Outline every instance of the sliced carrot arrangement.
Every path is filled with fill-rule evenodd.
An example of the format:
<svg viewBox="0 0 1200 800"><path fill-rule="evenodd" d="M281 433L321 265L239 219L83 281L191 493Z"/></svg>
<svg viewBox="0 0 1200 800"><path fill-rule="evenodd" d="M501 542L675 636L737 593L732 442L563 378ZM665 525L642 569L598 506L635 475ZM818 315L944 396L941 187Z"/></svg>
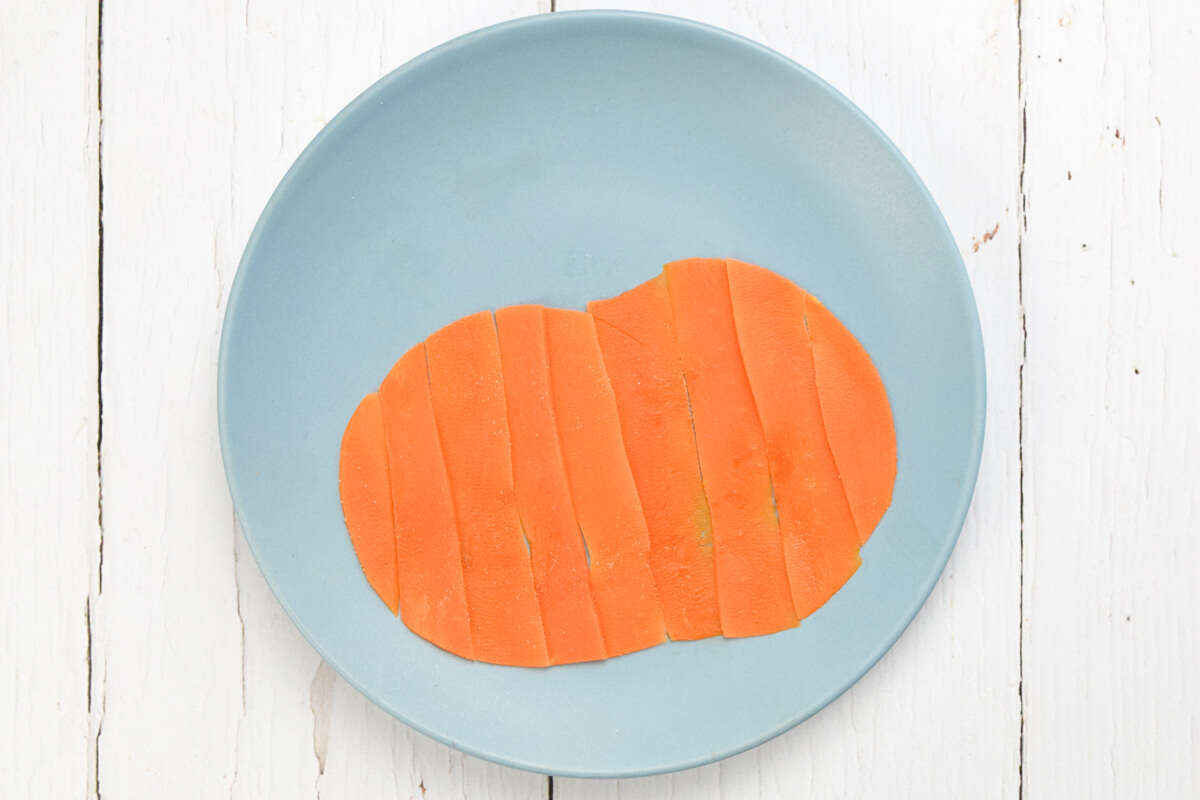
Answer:
<svg viewBox="0 0 1200 800"><path fill-rule="evenodd" d="M530 548L534 580L551 664L558 664L603 659L607 654L594 610L585 549L574 509L560 446L550 380L542 306L526 305L500 309L495 314L503 372L508 419L512 443L513 478L518 508Z"/></svg>
<svg viewBox="0 0 1200 800"><path fill-rule="evenodd" d="M891 408L883 382L865 349L836 316L811 296L806 308L806 319L812 342L818 389L829 443L841 475L862 543L866 542L890 504L897 467L896 439Z"/></svg>
<svg viewBox="0 0 1200 800"><path fill-rule="evenodd" d="M455 505L474 652L480 660L524 666L546 666L549 660L535 592L529 551L523 536L513 488L510 440L498 340L491 312L480 312L452 323L426 338L426 347L433 409Z"/></svg>
<svg viewBox="0 0 1200 800"><path fill-rule="evenodd" d="M717 588L722 631L726 637L752 636L780 630L797 624L785 565L781 533L772 503L772 489L764 436L739 349L724 261L716 259L691 259L666 265L665 270L692 409L702 476L712 516Z"/></svg>
<svg viewBox="0 0 1200 800"><path fill-rule="evenodd" d="M711 534L712 523L700 473L695 440L666 279L661 275L619 296L588 303L616 401L627 456L646 518L650 543L649 561L659 592L669 636L676 641L721 635Z"/></svg>
<svg viewBox="0 0 1200 800"><path fill-rule="evenodd" d="M397 556L393 531L392 511L383 421L378 394L371 393L362 400L347 425L341 444L339 470L339 490L350 537L368 582L393 613L397 613L399 601L398 591Z"/></svg>
<svg viewBox="0 0 1200 800"><path fill-rule="evenodd" d="M435 422L428 380L424 345L419 343L398 360L379 388L391 481L391 506L394 510L395 537L393 546L398 572L401 620L414 632L448 651L467 658L474 658L458 535L450 488Z"/></svg>
<svg viewBox="0 0 1200 800"><path fill-rule="evenodd" d="M804 322L806 293L800 287L767 269L730 260L727 264L730 293L742 356L764 431L793 602L798 616L806 617L827 601L860 566L858 533L826 435L816 383L812 349Z"/></svg>
<svg viewBox="0 0 1200 800"><path fill-rule="evenodd" d="M616 297L590 302L587 313L525 304L467 316L435 332L407 352L351 416L342 440L338 482L348 531L369 585L410 630L452 654L495 664L540 667L598 660L677 640L763 635L794 627L840 590L861 564L859 552L891 503L897 460L894 425L885 387L864 348L832 313L790 280L760 267L732 260L692 259L667 264L662 274Z"/></svg>
<svg viewBox="0 0 1200 800"><path fill-rule="evenodd" d="M554 309L544 309L551 384L562 452L576 514L589 553L589 574L599 622L609 657L656 645L666 639L665 626L654 580L649 565L649 538L643 512L625 452L616 405L591 316L583 312Z"/></svg>

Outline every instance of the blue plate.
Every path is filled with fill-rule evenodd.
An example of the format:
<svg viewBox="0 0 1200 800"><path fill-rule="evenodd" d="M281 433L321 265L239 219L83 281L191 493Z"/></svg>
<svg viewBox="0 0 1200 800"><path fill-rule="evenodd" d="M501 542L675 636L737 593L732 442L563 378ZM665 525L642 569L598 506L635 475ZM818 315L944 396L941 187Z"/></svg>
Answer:
<svg viewBox="0 0 1200 800"><path fill-rule="evenodd" d="M984 358L973 296L954 242L935 204L906 161L861 111L818 78L779 54L726 32L667 17L606 12L558 14L518 20L463 36L408 63L366 90L318 135L281 182L250 238L228 303L220 359L219 402L221 442L235 508L258 564L289 616L330 665L373 701L411 726L466 752L522 769L573 776L632 776L692 767L748 749L796 725L839 696L879 659L915 616L945 565L965 518L981 455L985 399ZM863 567L832 600L795 630L758 638L669 644L604 662L537 670L480 664L458 659L413 636L374 595L360 571L340 514L337 474L340 437L353 409L409 346L446 323L481 309L531 302L581 309L588 299L612 296L653 276L664 262L694 255L736 257L780 271L820 297L860 339L876 361L893 403L900 463L893 504L863 552Z"/></svg>

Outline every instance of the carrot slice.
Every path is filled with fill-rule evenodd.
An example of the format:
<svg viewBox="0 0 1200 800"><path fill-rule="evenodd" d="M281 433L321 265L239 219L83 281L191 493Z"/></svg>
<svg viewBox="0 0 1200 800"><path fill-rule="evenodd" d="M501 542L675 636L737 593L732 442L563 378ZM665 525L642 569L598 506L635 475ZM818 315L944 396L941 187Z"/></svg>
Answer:
<svg viewBox="0 0 1200 800"><path fill-rule="evenodd" d="M605 369L592 317L583 312L546 308L544 312L551 383L564 462L577 517L589 555L589 575L599 622L609 657L653 646L665 640L664 619L648 560L649 536L633 477L624 450L615 398Z"/></svg>
<svg viewBox="0 0 1200 800"><path fill-rule="evenodd" d="M548 655L538 607L529 552L523 536L514 494L510 441L498 340L492 314L485 311L459 319L426 338L426 348L434 415L448 473L457 520L475 658L494 663L525 666L547 666Z"/></svg>
<svg viewBox="0 0 1200 800"><path fill-rule="evenodd" d="M721 634L713 558L710 513L701 478L695 440L666 279L661 275L614 298L589 303L605 364L615 396L626 453L646 519L650 543L649 562L658 589L669 636L675 640L693 640Z"/></svg>
<svg viewBox="0 0 1200 800"><path fill-rule="evenodd" d="M711 510L718 599L722 631L726 637L751 636L773 632L797 625L784 559L780 528L772 505L771 484L764 436L738 345L725 264L720 259L690 259L665 265L666 275L692 410L703 482Z"/></svg>
<svg viewBox="0 0 1200 800"><path fill-rule="evenodd" d="M424 344L418 343L397 361L379 388L391 481L391 504L394 508L395 530L394 550L398 566L401 619L410 630L438 646L464 658L474 658L458 533L449 483L434 418L428 379Z"/></svg>
<svg viewBox="0 0 1200 800"><path fill-rule="evenodd" d="M339 468L339 489L344 515L351 541L368 582L393 613L397 614L399 599L396 546L393 533L392 504L389 488L388 459L383 436L383 420L378 396L373 393L363 398L346 427L341 444Z"/></svg>
<svg viewBox="0 0 1200 800"><path fill-rule="evenodd" d="M541 305L524 305L499 309L495 312L512 444L513 479L518 509L531 552L534 584L538 599L551 665L601 659L607 655L592 600L585 549L576 518L561 452L551 392L545 328Z"/></svg>
<svg viewBox="0 0 1200 800"><path fill-rule="evenodd" d="M861 564L858 533L826 435L816 383L812 349L804 322L806 292L790 280L760 267L730 260L726 261L731 299L742 356L764 431L793 602L797 615L804 618L826 602L851 576Z"/></svg>
<svg viewBox="0 0 1200 800"><path fill-rule="evenodd" d="M828 440L842 479L861 542L865 543L890 505L897 468L897 446L892 411L882 379L862 345L831 311L809 295L805 317L812 342L817 383Z"/></svg>

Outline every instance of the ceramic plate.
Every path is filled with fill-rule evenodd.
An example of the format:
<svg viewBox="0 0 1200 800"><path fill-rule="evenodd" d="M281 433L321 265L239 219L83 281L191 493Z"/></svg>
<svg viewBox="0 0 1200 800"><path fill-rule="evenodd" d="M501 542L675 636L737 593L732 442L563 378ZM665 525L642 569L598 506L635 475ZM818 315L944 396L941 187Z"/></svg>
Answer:
<svg viewBox="0 0 1200 800"><path fill-rule="evenodd" d="M984 423L984 360L972 293L954 242L935 204L906 161L863 113L814 75L777 53L726 32L668 17L605 12L545 15L477 31L424 54L367 89L315 138L278 187L250 238L229 299L220 358L219 405L222 452L238 517L260 568L288 614L330 665L374 702L413 727L466 752L527 770L574 776L631 776L691 767L748 749L802 722L842 693L882 656L918 612L948 559L965 517L977 474ZM814 293L843 320L873 356L893 401L899 464L893 504L863 551L863 567L832 600L795 630L751 639L672 643L608 661L537 670L462 661L412 635L373 594L359 568L340 512L337 477L340 436L354 407L411 345L446 323L477 310L528 302L582 309L588 299L612 296L653 276L664 262L697 255L735 257L780 271Z"/></svg>

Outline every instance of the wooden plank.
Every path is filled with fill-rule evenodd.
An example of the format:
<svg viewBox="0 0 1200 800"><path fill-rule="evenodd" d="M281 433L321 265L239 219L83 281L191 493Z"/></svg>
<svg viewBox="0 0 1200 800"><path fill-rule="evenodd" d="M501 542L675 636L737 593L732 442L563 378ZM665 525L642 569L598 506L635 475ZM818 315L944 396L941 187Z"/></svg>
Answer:
<svg viewBox="0 0 1200 800"><path fill-rule="evenodd" d="M730 29L784 52L832 83L869 113L917 168L940 205L963 252L979 305L988 360L988 425L983 464L972 510L951 563L923 611L891 652L858 685L816 717L765 746L716 765L671 776L611 782L555 780L555 798L698 796L784 798L798 795L852 797L1017 797L1020 724L1019 684L1019 376L1021 341L1017 247L1020 116L1018 102L1016 9L1010 0L964 3L936 0L897 4L883 0L863 0L858 4L794 3L783 0L637 0L619 6L686 16ZM558 0L562 10L586 7L586 0Z"/></svg>
<svg viewBox="0 0 1200 800"><path fill-rule="evenodd" d="M105 236L104 488L106 540L102 605L110 622L99 644L107 655L99 759L100 793L107 797L318 796L420 796L422 786L448 786L474 797L541 797L547 784L539 777L485 765L404 728L343 684L300 637L269 592L234 523L216 440L215 369L223 306L244 242L275 184L308 141L341 107L385 72L431 46L477 26L540 10L537 0L462 0L441 4L361 2L343 8L324 2L243 1L226 4L109 4L104 14Z"/></svg>
<svg viewBox="0 0 1200 800"><path fill-rule="evenodd" d="M90 788L89 627L100 615L92 606L99 543L97 453L98 195L97 24L95 3L55 0L46 3L0 3L0 214L0 555L0 771L0 797L84 797Z"/></svg>
<svg viewBox="0 0 1200 800"><path fill-rule="evenodd" d="M227 796L236 775L235 743L242 710L242 630L234 572L235 528L215 433L216 405L215 372L222 296L232 276L233 259L229 239L232 99L224 86L229 9L199 4L108 4L103 21L103 89L105 190L103 398L104 402L103 489L105 533L102 601L109 621L105 633L104 713L99 742L99 795L106 797Z"/></svg>
<svg viewBox="0 0 1200 800"><path fill-rule="evenodd" d="M1025 176L1028 228L1022 252L1028 351L1024 380L1025 410L1025 786L1029 797L1193 797L1200 793L1200 634L1196 622L1200 590L1194 571L1200 562L1200 373L1200 324L1194 306L1200 295L1200 250L1193 230L1200 211L1200 105L1195 101L1200 68L1196 53L1200 8L1194 1L1066 4L1027 0L1022 4L1023 70L1028 149Z"/></svg>

